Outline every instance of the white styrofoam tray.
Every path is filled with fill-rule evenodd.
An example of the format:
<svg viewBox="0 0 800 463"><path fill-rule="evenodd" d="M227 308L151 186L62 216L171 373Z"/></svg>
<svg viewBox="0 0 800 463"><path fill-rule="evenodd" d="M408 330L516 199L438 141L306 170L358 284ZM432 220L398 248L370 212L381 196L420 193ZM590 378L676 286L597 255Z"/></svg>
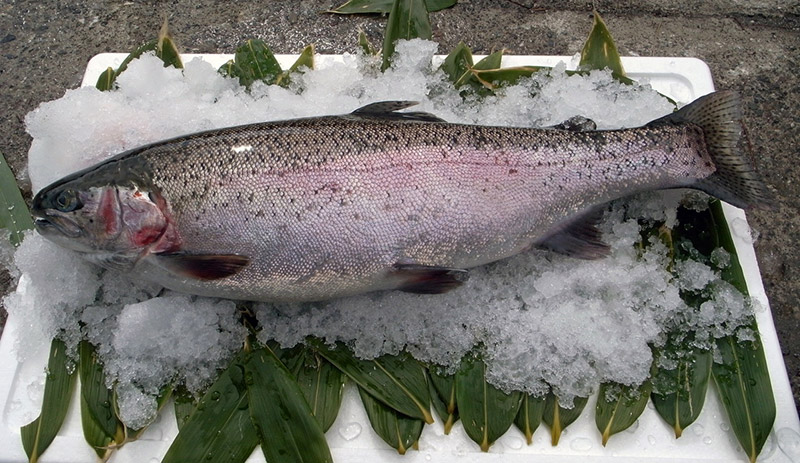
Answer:
<svg viewBox="0 0 800 463"><path fill-rule="evenodd" d="M419 442L419 451L412 450L401 457L373 432L354 388L348 386L338 418L327 434L334 460L339 463L360 463L364 461L413 463L420 462L529 462L536 455L548 462L726 462L747 460L728 424L728 420L715 389L711 385L704 408L697 421L688 428L680 439L675 439L673 431L657 414L650 403L638 422L628 430L614 436L604 448L594 422L594 397L590 401L581 417L564 431L559 446L551 447L548 427L541 425L534 435L532 446L526 445L522 434L514 426L485 453L467 437L460 422L456 424L449 436L444 436L441 422L426 426ZM737 250L751 294L764 308L756 316L767 357L777 409L775 424L758 460L773 463L800 462L800 425L771 314L765 294L752 244L734 235ZM42 339L40 353L23 364L18 363L14 347L17 335L17 319L12 316L8 320L0 345L0 398L2 402L0 433L0 463L27 461L20 439L19 428L27 422L20 411L41 404L43 370L49 349L49 339ZM687 102L714 90L711 74L705 62L691 58L623 57L623 64L630 78L648 80L654 88L678 101ZM113 463L159 462L178 430L169 405L139 440L125 445L112 459ZM96 456L83 439L76 389L67 418L61 431L40 462L74 463L96 461ZM82 85L93 86L101 72L110 66L117 67L127 54L105 54L94 56L88 64ZM503 66L535 65L552 66L562 61L574 67L574 59L566 56L505 56ZM183 54L185 62L197 57L219 67L233 55L199 55ZM724 209L729 224L745 219L743 211L725 204ZM296 60L296 55L277 55L283 68L287 68ZM318 66L334 60L342 60L342 56L316 56ZM258 447L247 462L264 462L263 455Z"/></svg>

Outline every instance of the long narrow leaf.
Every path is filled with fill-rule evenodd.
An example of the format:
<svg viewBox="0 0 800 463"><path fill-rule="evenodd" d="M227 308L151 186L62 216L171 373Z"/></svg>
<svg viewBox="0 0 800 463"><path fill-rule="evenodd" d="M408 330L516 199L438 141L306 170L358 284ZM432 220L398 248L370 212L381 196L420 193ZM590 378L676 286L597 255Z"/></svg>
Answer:
<svg viewBox="0 0 800 463"><path fill-rule="evenodd" d="M649 380L636 387L606 383L601 384L598 394L598 399L596 404L595 417L596 426L602 435L602 444L605 446L611 436L627 429L636 422L643 412L648 401L652 387Z"/></svg>
<svg viewBox="0 0 800 463"><path fill-rule="evenodd" d="M393 0L350 0L340 6L328 11L329 13L342 14L383 14L390 13L393 5ZM457 3L457 0L425 0L426 7L428 12L434 12L451 7Z"/></svg>
<svg viewBox="0 0 800 463"><path fill-rule="evenodd" d="M604 22L598 13L594 10L594 22L592 30L583 47L579 64L579 68L583 70L589 70L610 68L614 76L625 77L625 72L622 66L620 57L613 39Z"/></svg>
<svg viewBox="0 0 800 463"><path fill-rule="evenodd" d="M233 77L237 77L241 85L249 88L255 81L260 80L268 84L273 84L282 73L280 65L267 45L262 40L248 40L237 49L234 56L234 63L227 74Z"/></svg>
<svg viewBox="0 0 800 463"><path fill-rule="evenodd" d="M76 378L74 366L66 354L66 347L60 339L53 339L51 346L47 368L41 413L34 421L22 427L21 432L22 443L30 463L36 463L41 456L51 443L59 431L66 415Z"/></svg>
<svg viewBox="0 0 800 463"><path fill-rule="evenodd" d="M333 462L321 425L313 415L304 395L292 374L268 348L262 348L253 352L249 360L245 365L245 373L249 402L250 415L261 440L261 445L265 458L269 462L279 462L316 463Z"/></svg>
<svg viewBox="0 0 800 463"><path fill-rule="evenodd" d="M247 354L242 353L235 357L229 366L219 377L200 400L196 408L183 425L162 461L164 463L202 462L207 463L231 463L244 462L259 443L259 436L250 417L247 387L245 383L244 364L247 360Z"/></svg>
<svg viewBox="0 0 800 463"><path fill-rule="evenodd" d="M24 235L24 231L33 228L33 222L29 211L27 205L23 199L14 175L7 163L5 157L0 154L0 228L4 228L10 233L9 240L14 246L18 246L21 242Z"/></svg>
<svg viewBox="0 0 800 463"><path fill-rule="evenodd" d="M396 356L390 355L385 355L372 360L364 360L358 359L340 343L333 350L321 343L315 343L315 349L324 357L344 373L357 384L378 400L401 413L411 417L421 419L427 423L432 423L433 419L429 409L430 397L424 369L421 364L406 353L402 353Z"/></svg>
<svg viewBox="0 0 800 463"><path fill-rule="evenodd" d="M485 363L478 359L464 359L456 375L455 381L456 399L460 416L465 430L469 437L479 445L482 451L487 452L492 443L506 432L513 423L521 404L523 394L519 392L506 393L487 383L485 374L486 370Z"/></svg>
<svg viewBox="0 0 800 463"><path fill-rule="evenodd" d="M721 363L713 363L712 370L714 380L730 420L732 429L751 462L755 462L773 426L776 412L771 383L767 371L765 354L760 339L753 341L738 341L733 335L717 340L717 349L722 359ZM752 332L757 333L755 325Z"/></svg>
<svg viewBox="0 0 800 463"><path fill-rule="evenodd" d="M573 408L565 408L560 405L559 400L554 394L550 393L546 398L542 420L551 428L551 442L553 446L558 445L562 431L578 418L588 402L588 397L575 397L573 401Z"/></svg>
<svg viewBox="0 0 800 463"><path fill-rule="evenodd" d="M122 423L118 420L112 407L113 401L113 392L106 387L105 373L97 358L94 347L87 341L83 341L79 344L81 391L81 417L85 438L101 459L108 459L115 445L124 443L124 432Z"/></svg>
<svg viewBox="0 0 800 463"><path fill-rule="evenodd" d="M359 386L359 392L372 428L387 444L394 448L402 455L418 441L425 423L420 419L408 417L388 407L367 392Z"/></svg>
<svg viewBox="0 0 800 463"><path fill-rule="evenodd" d="M700 413L704 404L711 372L712 356L710 351L695 348L685 358L679 359L676 368L672 369L656 368L652 382L670 392L662 393L655 391L651 394L651 398L657 412L674 429L676 438L680 437L684 429L696 420Z"/></svg>
<svg viewBox="0 0 800 463"><path fill-rule="evenodd" d="M470 70L473 66L473 60L471 50L462 42L459 43L447 56L440 66L440 68L448 77L453 84L457 88L465 84L470 75Z"/></svg>
<svg viewBox="0 0 800 463"><path fill-rule="evenodd" d="M532 438L533 434L541 423L545 405L545 397L535 397L525 393L523 397L520 409L515 419L514 423L524 434L528 445L532 444Z"/></svg>
<svg viewBox="0 0 800 463"><path fill-rule="evenodd" d="M440 414L444 421L444 433L448 435L454 424L459 420L459 416L456 402L455 381L455 375L442 375L433 367L429 373L430 382L433 389L432 398L432 402L440 407L442 410L437 410Z"/></svg>
<svg viewBox="0 0 800 463"><path fill-rule="evenodd" d="M156 54L164 63L164 67L172 66L178 69L182 69L184 66L177 47L172 38L169 34L167 17L165 19L159 33L156 48Z"/></svg>
<svg viewBox="0 0 800 463"><path fill-rule="evenodd" d="M321 425L323 432L327 431L332 425L338 414L341 404L346 376L337 368L327 360L306 346L302 346L284 354L281 359L294 376L310 407L311 412Z"/></svg>
<svg viewBox="0 0 800 463"><path fill-rule="evenodd" d="M179 431L187 421L196 408L198 403L187 391L179 391L174 394L174 411L178 429Z"/></svg>
<svg viewBox="0 0 800 463"><path fill-rule="evenodd" d="M416 38L428 39L432 39L432 32L429 20L427 8L424 0L395 0L387 22L382 53L383 53L382 70L386 70L390 65L395 49L396 40L403 39L408 40Z"/></svg>

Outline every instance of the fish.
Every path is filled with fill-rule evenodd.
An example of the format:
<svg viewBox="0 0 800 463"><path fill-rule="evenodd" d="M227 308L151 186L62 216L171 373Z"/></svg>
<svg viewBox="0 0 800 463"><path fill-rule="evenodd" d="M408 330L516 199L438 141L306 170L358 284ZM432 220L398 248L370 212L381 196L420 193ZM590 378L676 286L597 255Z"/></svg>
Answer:
<svg viewBox="0 0 800 463"><path fill-rule="evenodd" d="M37 192L31 205L36 229L44 237L105 268L127 272L179 292L230 299L275 302L319 301L387 289L438 295L467 282L469 269L539 247L583 259L601 259L610 252L597 227L604 206L614 200L650 190L693 187L742 208L768 206L771 194L743 152L740 98L735 92L723 91L703 96L679 110L640 127L598 131L585 119L546 128L500 127L449 123L427 112L404 111L415 102L393 101L372 103L347 114L258 123L201 132L138 147L66 177Z"/></svg>

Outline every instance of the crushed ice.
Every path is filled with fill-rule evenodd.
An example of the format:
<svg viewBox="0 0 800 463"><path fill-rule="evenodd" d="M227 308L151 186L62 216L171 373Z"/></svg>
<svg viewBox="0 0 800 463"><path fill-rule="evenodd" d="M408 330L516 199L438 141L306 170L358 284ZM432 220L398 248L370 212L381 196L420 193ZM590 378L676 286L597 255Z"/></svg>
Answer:
<svg viewBox="0 0 800 463"><path fill-rule="evenodd" d="M360 356L371 357L406 349L419 359L454 367L462 356L479 346L488 360L490 380L501 387L543 393L550 384L565 402L590 393L601 380L633 385L647 378L652 360L649 345L663 342L666 331L681 323L709 336L731 333L752 313L749 302L719 278L719 269L692 262L683 263L683 277L674 282L664 268L665 248L657 242L638 257L633 245L640 240L637 222L625 218L623 209L674 225L677 195L653 195L610 211L603 226L613 255L601 261L582 261L536 251L472 270L468 284L444 296L423 296L391 291L314 304L260 304L257 308L262 340L272 337L289 346L309 335L348 342ZM474 99L464 100L429 63L437 45L416 40L398 44L394 67L382 74L368 58L352 55L294 78L291 89L256 84L248 93L233 79L223 78L209 63L196 59L187 63L184 71L163 67L161 61L149 54L133 62L119 80L119 91L100 92L93 88L69 89L63 98L42 104L25 119L33 141L29 156L29 171L34 192L67 174L144 143L211 128L321 114L341 114L378 100L420 100L419 110L432 112L448 121L492 125L539 126L556 124L576 115L590 117L602 128L639 126L671 111L669 103L646 86L616 84L608 72L568 76L558 70L525 79L478 104ZM18 322L18 354L23 361L30 346L58 334L73 346L83 337L96 344L111 381L119 381L120 412L131 427L141 426L154 416L154 393L175 380L194 392L203 389L240 347L244 334L233 302L166 293L150 284L133 283L123 275L99 270L75 255L31 233L13 259L21 274L17 291L3 301ZM710 301L691 309L679 298L679 289L709 290ZM715 267L724 267L725 254L715 255ZM742 340L753 334L739 330Z"/></svg>

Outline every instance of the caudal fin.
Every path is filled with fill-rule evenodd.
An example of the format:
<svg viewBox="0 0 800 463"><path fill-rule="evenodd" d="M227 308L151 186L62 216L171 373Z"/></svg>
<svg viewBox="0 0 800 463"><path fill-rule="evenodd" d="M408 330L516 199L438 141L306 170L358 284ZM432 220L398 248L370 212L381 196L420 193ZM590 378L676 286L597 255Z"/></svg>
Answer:
<svg viewBox="0 0 800 463"><path fill-rule="evenodd" d="M741 149L741 137L742 127L739 95L731 91L720 91L701 97L678 111L655 121L651 124L667 123L678 124L689 122L700 126L703 131L707 149L715 164L716 172L710 176L694 184L693 186L725 201L742 208L770 206L772 195Z"/></svg>

